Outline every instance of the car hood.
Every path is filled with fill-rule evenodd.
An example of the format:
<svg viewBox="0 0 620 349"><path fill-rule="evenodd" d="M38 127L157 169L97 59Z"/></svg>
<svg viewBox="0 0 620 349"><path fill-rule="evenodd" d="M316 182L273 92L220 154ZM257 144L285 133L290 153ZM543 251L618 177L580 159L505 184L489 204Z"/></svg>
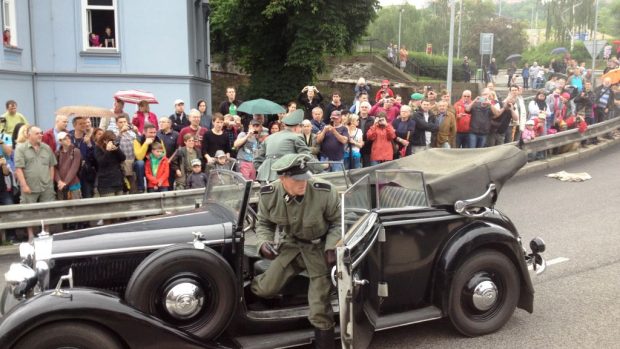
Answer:
<svg viewBox="0 0 620 349"><path fill-rule="evenodd" d="M128 252L140 250L157 249L171 244L189 242L194 240L193 232L200 232L206 241L223 243L227 239L232 239L235 218L231 211L217 204L212 204L197 210L160 216L134 221L108 225L56 234L53 235L51 258L60 258L66 256L87 255Z"/></svg>

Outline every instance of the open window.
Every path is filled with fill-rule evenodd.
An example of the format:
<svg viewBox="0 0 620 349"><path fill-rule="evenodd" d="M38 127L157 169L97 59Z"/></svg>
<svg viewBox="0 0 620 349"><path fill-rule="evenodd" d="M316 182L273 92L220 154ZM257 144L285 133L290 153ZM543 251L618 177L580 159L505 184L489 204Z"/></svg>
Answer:
<svg viewBox="0 0 620 349"><path fill-rule="evenodd" d="M3 47L17 47L17 28L16 24L15 1L17 0L2 0L2 19L3 41Z"/></svg>
<svg viewBox="0 0 620 349"><path fill-rule="evenodd" d="M118 52L118 35L117 31L118 25L117 4L117 0L82 0L82 34L84 51L114 52Z"/></svg>

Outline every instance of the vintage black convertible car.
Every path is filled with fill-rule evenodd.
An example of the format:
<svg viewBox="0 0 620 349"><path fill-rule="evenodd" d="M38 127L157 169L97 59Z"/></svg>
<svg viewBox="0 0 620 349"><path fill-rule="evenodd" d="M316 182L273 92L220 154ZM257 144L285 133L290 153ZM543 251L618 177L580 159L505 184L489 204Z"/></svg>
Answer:
<svg viewBox="0 0 620 349"><path fill-rule="evenodd" d="M32 349L41 348L276 348L310 344L314 334L307 320L307 278L303 273L290 282L275 299L259 299L248 290L253 277L265 271L270 261L260 259L253 244L252 184L231 171L212 172L203 205L194 211L58 234L41 234L32 245L20 245L21 263L12 264L5 276L7 282L0 304L0 348ZM337 249L337 264L332 271L334 286L332 305L339 318L338 332L343 348L367 348L375 331L448 317L458 331L467 336L478 336L496 331L508 321L517 306L532 313L534 291L530 277L545 270L544 243L538 237L530 242L531 254L526 251L512 221L493 206L502 186L526 161L525 154L513 146L503 146L488 150L432 150L396 161L339 175L327 176L341 191L343 237Z"/></svg>

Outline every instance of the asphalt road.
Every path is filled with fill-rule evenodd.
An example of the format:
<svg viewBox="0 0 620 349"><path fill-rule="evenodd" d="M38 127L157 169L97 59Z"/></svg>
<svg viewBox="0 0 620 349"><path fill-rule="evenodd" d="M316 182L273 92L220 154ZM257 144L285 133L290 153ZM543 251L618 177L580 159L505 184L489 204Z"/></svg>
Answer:
<svg viewBox="0 0 620 349"><path fill-rule="evenodd" d="M567 183L545 177L546 172L536 172L514 178L503 188L497 207L506 213L512 218L526 242L537 235L543 237L547 244L547 250L544 254L548 261L558 262L548 267L545 273L534 280L535 294L535 309L533 315L518 309L504 328L497 333L477 338L465 338L452 328L449 320L440 320L376 333L371 348L560 348L620 348L620 296L620 255L618 251L620 244L620 143L585 160L572 163L563 168L556 168L551 171L588 172L594 179L579 183ZM4 274L13 258L0 256L0 275Z"/></svg>

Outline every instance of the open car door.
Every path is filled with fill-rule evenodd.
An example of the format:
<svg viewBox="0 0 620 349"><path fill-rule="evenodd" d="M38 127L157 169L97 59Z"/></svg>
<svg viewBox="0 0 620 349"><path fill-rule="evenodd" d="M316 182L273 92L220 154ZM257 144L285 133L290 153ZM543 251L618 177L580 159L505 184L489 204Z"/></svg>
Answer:
<svg viewBox="0 0 620 349"><path fill-rule="evenodd" d="M377 311L368 296L373 289L376 293L377 285L371 285L365 262L377 240L380 233L380 226L377 222L377 214L371 211L371 196L369 179L366 175L358 181L342 195L342 225L343 237L336 250L337 254L337 263L335 277L338 288L342 348L353 349L364 349L368 347L372 339Z"/></svg>

